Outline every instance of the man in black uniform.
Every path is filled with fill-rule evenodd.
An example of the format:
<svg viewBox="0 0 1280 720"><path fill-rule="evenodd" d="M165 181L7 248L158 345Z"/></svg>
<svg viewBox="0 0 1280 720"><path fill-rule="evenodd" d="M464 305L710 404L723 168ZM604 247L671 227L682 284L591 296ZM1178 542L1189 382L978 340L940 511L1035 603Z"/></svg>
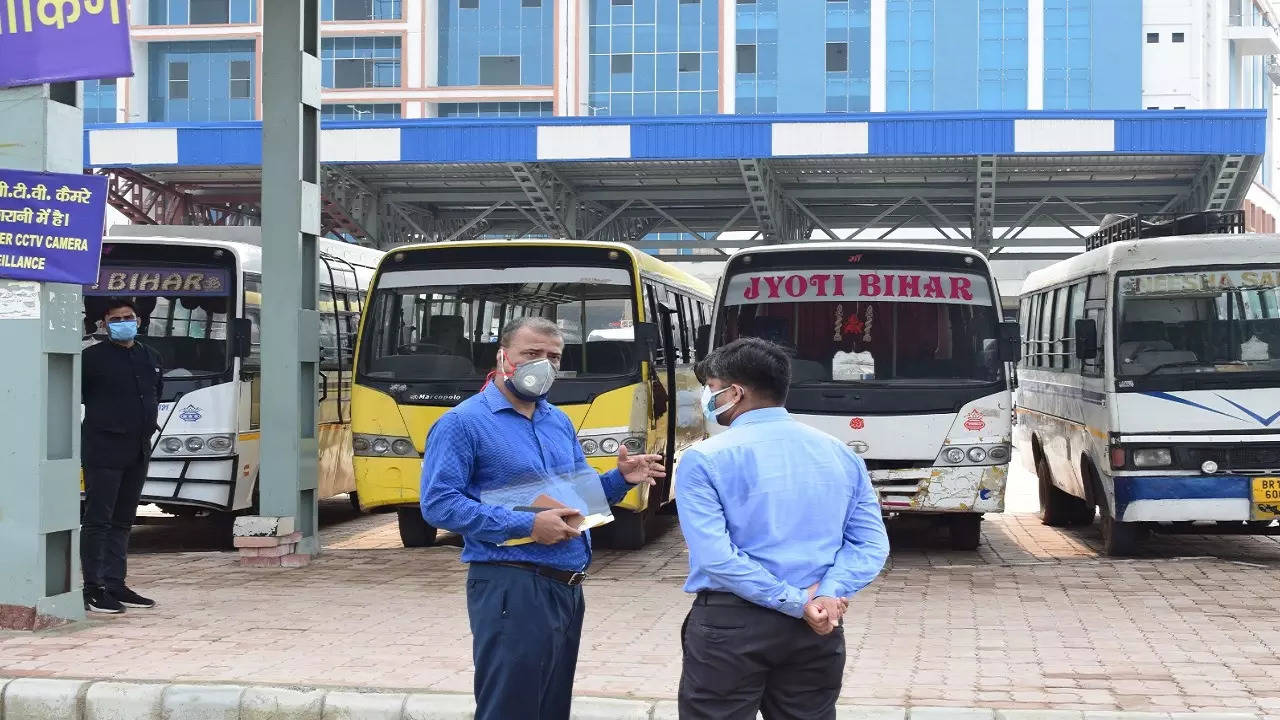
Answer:
<svg viewBox="0 0 1280 720"><path fill-rule="evenodd" d="M125 586L127 544L146 477L163 378L160 358L155 351L134 340L138 330L136 307L130 300L112 298L105 306L102 323L110 339L82 350L82 401L85 409L82 427L82 465L84 470L85 500L82 522L81 553L86 611L102 613L122 613L125 607L150 608L156 604Z"/></svg>

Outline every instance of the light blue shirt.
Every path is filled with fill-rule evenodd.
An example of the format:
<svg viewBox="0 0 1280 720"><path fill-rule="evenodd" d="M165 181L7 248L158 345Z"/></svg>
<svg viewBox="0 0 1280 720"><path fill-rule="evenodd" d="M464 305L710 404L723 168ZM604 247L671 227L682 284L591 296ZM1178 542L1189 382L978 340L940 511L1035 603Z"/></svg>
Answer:
<svg viewBox="0 0 1280 720"><path fill-rule="evenodd" d="M726 431L685 451L676 470L679 522L689 548L690 570L685 592L722 591L797 618L802 617L810 586L818 582L816 596L849 597L873 581L882 569L890 549L879 505L863 461L837 439L794 420L784 408L758 409L739 416Z"/></svg>

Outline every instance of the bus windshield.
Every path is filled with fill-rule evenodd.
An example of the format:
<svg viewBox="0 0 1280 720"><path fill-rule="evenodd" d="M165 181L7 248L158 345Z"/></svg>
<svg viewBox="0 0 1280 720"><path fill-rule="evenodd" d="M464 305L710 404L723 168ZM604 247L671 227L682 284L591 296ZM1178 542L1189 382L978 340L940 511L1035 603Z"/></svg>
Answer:
<svg viewBox="0 0 1280 720"><path fill-rule="evenodd" d="M629 375L639 369L631 334L635 317L634 298L636 292L629 271L617 268L565 267L534 268L470 268L390 271L379 276L366 323L367 351L363 351L362 370L370 378L406 381L470 380L484 378L493 368L502 324L516 317L539 316L554 320L564 333L565 348L558 376L565 378Z"/></svg>
<svg viewBox="0 0 1280 720"><path fill-rule="evenodd" d="M1119 279L1120 319L1117 347L1117 375L1132 378L1170 374L1236 373L1280 370L1280 268L1237 267L1225 270L1154 273L1124 276Z"/></svg>
<svg viewBox="0 0 1280 720"><path fill-rule="evenodd" d="M85 290L86 332L94 336L102 331L96 327L97 318L101 318L107 302L112 297L130 298L136 303L139 320L139 340L160 354L166 377L177 378L222 374L229 366L227 329L231 284L228 269L163 266L149 267L104 265L100 270L98 283Z"/></svg>
<svg viewBox="0 0 1280 720"><path fill-rule="evenodd" d="M731 277L727 283L723 320L719 321L717 346L747 335L778 343L792 356L793 385L847 383L883 385L964 384L996 382L1003 378L998 351L998 321L987 278L968 273L870 269L853 272L822 270L782 270L770 273L747 273Z"/></svg>

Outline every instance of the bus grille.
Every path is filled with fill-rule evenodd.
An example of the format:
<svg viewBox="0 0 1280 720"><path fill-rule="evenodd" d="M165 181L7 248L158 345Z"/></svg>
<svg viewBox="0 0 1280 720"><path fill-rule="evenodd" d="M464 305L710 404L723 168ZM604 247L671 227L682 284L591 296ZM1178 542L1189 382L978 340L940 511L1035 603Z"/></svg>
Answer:
<svg viewBox="0 0 1280 720"><path fill-rule="evenodd" d="M1264 445L1216 446L1185 449L1189 466L1198 467L1206 461L1212 460L1219 466L1220 471L1262 473L1280 471L1280 444L1275 445Z"/></svg>

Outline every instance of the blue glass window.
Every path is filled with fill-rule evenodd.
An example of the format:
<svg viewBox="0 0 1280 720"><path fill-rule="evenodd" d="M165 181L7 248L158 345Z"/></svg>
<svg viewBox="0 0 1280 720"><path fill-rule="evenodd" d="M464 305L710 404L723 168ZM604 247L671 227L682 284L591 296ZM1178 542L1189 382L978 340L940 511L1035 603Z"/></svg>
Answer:
<svg viewBox="0 0 1280 720"><path fill-rule="evenodd" d="M1091 105L1092 78L1091 73L1091 0L1045 0L1044 105L1045 109L1088 109Z"/></svg>
<svg viewBox="0 0 1280 720"><path fill-rule="evenodd" d="M402 0L321 0L321 16L323 21L357 21L380 20L397 20L402 18Z"/></svg>
<svg viewBox="0 0 1280 720"><path fill-rule="evenodd" d="M322 37L321 53L322 85L327 88L356 88L399 87L401 83L401 39L397 36L374 36L370 37Z"/></svg>
<svg viewBox="0 0 1280 720"><path fill-rule="evenodd" d="M548 0L533 4L528 0L439 0L439 84L443 86L462 86L486 84L519 85L551 85L553 81L554 51L554 3ZM491 58L514 58L496 64ZM494 82L493 71L504 81ZM516 77L509 76L514 69Z"/></svg>
<svg viewBox="0 0 1280 720"><path fill-rule="evenodd" d="M553 115L553 104L541 102L508 102L504 103L441 103L438 107L438 117L530 117L549 116Z"/></svg>
<svg viewBox="0 0 1280 720"><path fill-rule="evenodd" d="M85 124L96 123L114 123L118 121L117 104L117 79L88 80L83 83L83 100L84 120Z"/></svg>
<svg viewBox="0 0 1280 720"><path fill-rule="evenodd" d="M402 114L401 105L397 103L375 104L358 104L337 103L321 105L321 119L327 121L362 121L400 118Z"/></svg>
<svg viewBox="0 0 1280 720"><path fill-rule="evenodd" d="M768 81L776 80L778 71L777 28L778 0L761 0L746 3L739 1L736 8L737 40L738 44L737 69L735 88L735 111L740 114L772 112L771 108L776 108L776 84Z"/></svg>
<svg viewBox="0 0 1280 720"><path fill-rule="evenodd" d="M250 41L222 41L218 42L191 42L151 43L149 47L149 121L206 122L252 120L255 116L255 62L254 44Z"/></svg>
<svg viewBox="0 0 1280 720"><path fill-rule="evenodd" d="M1025 109L1027 102L1026 92L1027 78L1027 0L979 0L978 108L984 110Z"/></svg>
<svg viewBox="0 0 1280 720"><path fill-rule="evenodd" d="M933 110L934 23L933 18L933 0L887 0L887 107L888 111Z"/></svg>
<svg viewBox="0 0 1280 720"><path fill-rule="evenodd" d="M589 9L589 104L584 110L594 114L632 115L702 113L707 106L714 112L718 102L719 61L718 12L720 0L592 0Z"/></svg>
<svg viewBox="0 0 1280 720"><path fill-rule="evenodd" d="M148 25L197 25L220 24L239 24L256 22L257 0L150 0L148 7Z"/></svg>

